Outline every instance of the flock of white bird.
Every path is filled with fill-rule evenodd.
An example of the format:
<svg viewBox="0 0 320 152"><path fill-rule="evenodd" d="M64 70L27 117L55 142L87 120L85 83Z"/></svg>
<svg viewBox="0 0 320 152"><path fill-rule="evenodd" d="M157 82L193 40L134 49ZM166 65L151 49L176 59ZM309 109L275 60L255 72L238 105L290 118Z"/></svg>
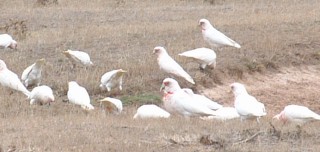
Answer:
<svg viewBox="0 0 320 152"><path fill-rule="evenodd" d="M267 114L264 104L259 101L248 93L244 85L236 82L231 84L230 87L234 95L234 107L225 107L200 94L195 94L190 88L181 88L178 82L172 78L165 78L162 83L160 91L163 91L163 109L155 105L143 105L137 109L136 113L133 117L134 119L155 118L168 118L172 115L180 115L186 117L198 117L205 120L211 119L224 120L239 118L242 120L253 118L259 122L259 119ZM4 61L0 59L0 85L22 92L30 99L30 104L49 104L55 100L52 89L49 86L41 85L41 75L42 67L45 63L45 59L40 59L25 69L22 74L21 79L14 73L8 69ZM196 84L193 79L168 53L164 47L158 46L154 48L153 53L157 55L157 62L161 70L173 77L180 77L193 84ZM320 116L306 107L295 105L287 105L282 112L272 118L285 122L295 122L298 124L303 124L311 120L320 120ZM207 19L202 19L198 21L202 31L203 39L212 47L231 46L237 48L242 48L239 44L214 28ZM216 54L212 49L206 48L199 48L181 53L178 55L191 59L199 64L202 71L208 67L215 69L216 65ZM93 110L95 106L91 105L90 97L86 89L73 80L68 83L68 90L67 95L69 102L78 105L87 110ZM101 78L101 82L100 89L110 91L114 88L118 88L121 92L122 88L123 75L128 71L118 69L105 73ZM88 54L84 52L80 51L67 50L62 53L72 62L73 66L77 64L81 64L85 66L89 66L93 65ZM108 111L119 115L123 109L122 102L118 99L108 97L100 100L101 105ZM0 46L13 49L17 48L17 43L9 34L0 34ZM30 92L27 88L32 86L36 86Z"/></svg>

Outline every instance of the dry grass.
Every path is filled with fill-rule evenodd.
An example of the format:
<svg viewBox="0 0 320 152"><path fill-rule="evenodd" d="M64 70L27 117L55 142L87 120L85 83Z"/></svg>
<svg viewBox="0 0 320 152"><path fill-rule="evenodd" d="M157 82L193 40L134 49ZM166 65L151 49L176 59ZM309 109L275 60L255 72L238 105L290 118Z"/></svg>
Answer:
<svg viewBox="0 0 320 152"><path fill-rule="evenodd" d="M191 87L198 92L202 92L228 105L232 105L232 95L225 96L226 88L231 81L240 81L248 84L251 92L264 102L272 114L283 107L284 103L299 103L313 106L318 104L318 83L313 83L311 78L305 83L297 69L288 72L297 72L289 83L276 83L287 80L270 78L287 68L296 67L317 66L319 61L320 17L319 2L315 0L252 1L246 0L233 1L229 0L201 1L177 0L171 1L167 0L157 1L151 0L137 1L117 0L119 1L87 0L58 1L52 0L10 0L0 5L1 10L0 33L10 33L18 42L18 50L1 50L0 58L4 60L10 69L20 75L25 68L40 58L45 58L48 62L44 69L42 83L50 86L55 90L56 102L49 107L29 106L23 94L15 92L11 95L7 88L0 87L0 99L1 103L0 114L0 146L5 151L13 147L18 151L264 151L269 148L273 151L315 151L319 146L317 122L306 126L302 135L298 135L294 127L276 127L280 134L275 135L267 119L259 126L251 122L240 124L237 120L225 123L217 122L208 122L195 119L174 118L167 120L134 121L131 119L137 106L143 103L152 103L161 104L161 95L158 91L162 80L167 76L158 69L156 58L152 53L153 48L158 45L166 47L170 55L178 61L195 79L197 86L192 86L182 79L178 79L183 87ZM207 18L222 32L241 44L242 49L226 48L216 50L218 58L217 70L206 73L199 72L197 64L187 63L185 59L178 57L177 53L199 47L208 47L203 41L197 22L201 18ZM87 88L97 110L87 113L77 107L61 101L66 100L67 81L75 80L81 85ZM124 79L124 90L120 93L106 93L99 90L100 77L106 72L118 68L129 70ZM87 69L80 67L72 70L71 65L61 52L68 49L77 49L86 51L90 54L95 66ZM111 95L125 100L126 104L123 114L119 116L105 115L98 107L97 100ZM246 143L232 145L260 131L264 132ZM55 4L37 5L37 2L54 2ZM290 88L299 90L283 96ZM315 76L316 70L311 69L310 75L303 76ZM306 93L296 97L295 93L302 91ZM315 110L320 110L318 105Z"/></svg>

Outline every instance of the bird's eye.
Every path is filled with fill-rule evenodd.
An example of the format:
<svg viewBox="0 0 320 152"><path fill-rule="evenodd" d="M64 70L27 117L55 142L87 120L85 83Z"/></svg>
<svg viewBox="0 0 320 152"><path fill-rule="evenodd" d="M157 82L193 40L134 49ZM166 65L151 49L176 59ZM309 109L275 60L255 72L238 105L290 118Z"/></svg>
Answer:
<svg viewBox="0 0 320 152"><path fill-rule="evenodd" d="M164 82L164 85L167 86L169 85L169 82Z"/></svg>

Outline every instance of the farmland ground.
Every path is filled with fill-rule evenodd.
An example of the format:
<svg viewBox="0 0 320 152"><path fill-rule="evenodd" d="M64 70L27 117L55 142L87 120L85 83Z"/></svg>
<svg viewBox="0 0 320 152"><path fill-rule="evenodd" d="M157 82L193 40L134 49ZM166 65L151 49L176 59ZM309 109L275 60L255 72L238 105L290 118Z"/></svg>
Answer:
<svg viewBox="0 0 320 152"><path fill-rule="evenodd" d="M0 33L10 33L18 42L18 50L0 49L0 58L6 62L9 69L20 75L25 68L40 58L44 58L48 61L44 69L42 83L51 86L55 93L56 102L49 106L30 106L22 93L12 92L6 88L0 87L0 151L182 151L318 151L320 143L319 121L302 126L302 132L293 125L284 126L270 119L287 104L298 104L307 106L320 114L319 94L320 80L320 68L319 64L320 54L320 2L316 0L290 0L276 1L224 0L208 1L170 0L156 1L151 0L135 1L118 0L120 1L82 0L60 1L43 6L36 4L36 0L7 0L0 4L1 12ZM204 121L197 118L186 119L181 117L174 117L164 120L133 120L132 117L137 107L145 103L154 103L161 106L161 94L158 90L161 82L167 75L160 71L156 63L156 58L152 53L153 48L159 45L164 46L172 57L176 59L194 78L197 84L193 86L182 79L178 79L181 86L191 88L227 106L233 106L233 95L229 91L229 84L235 81L244 82L249 92L265 104L268 114L259 124L253 121L242 122L235 120L226 122ZM202 18L208 18L215 27L242 45L242 49L227 47L215 50L218 57L217 70L205 73L200 72L197 64L190 63L176 54L184 51L200 47L209 47L203 42L197 22ZM66 102L67 81L75 80L81 85L87 88L96 109L90 113ZM99 91L100 78L106 71L119 68L129 70L124 79L124 89L120 94L116 91L111 93ZM71 65L61 52L68 49L77 49L85 51L90 54L95 66L86 69L80 66L71 70ZM125 104L123 113L117 116L104 113L99 106L98 99L110 96L122 99ZM246 142L240 142L247 139L251 139Z"/></svg>

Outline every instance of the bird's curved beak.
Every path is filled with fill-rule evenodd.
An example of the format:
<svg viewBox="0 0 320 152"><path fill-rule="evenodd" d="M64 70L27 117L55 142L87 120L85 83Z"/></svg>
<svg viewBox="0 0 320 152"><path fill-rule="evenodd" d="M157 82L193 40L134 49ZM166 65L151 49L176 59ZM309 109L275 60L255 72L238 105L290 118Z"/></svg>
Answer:
<svg viewBox="0 0 320 152"><path fill-rule="evenodd" d="M165 86L163 83L160 88L160 92L162 92L164 90Z"/></svg>

